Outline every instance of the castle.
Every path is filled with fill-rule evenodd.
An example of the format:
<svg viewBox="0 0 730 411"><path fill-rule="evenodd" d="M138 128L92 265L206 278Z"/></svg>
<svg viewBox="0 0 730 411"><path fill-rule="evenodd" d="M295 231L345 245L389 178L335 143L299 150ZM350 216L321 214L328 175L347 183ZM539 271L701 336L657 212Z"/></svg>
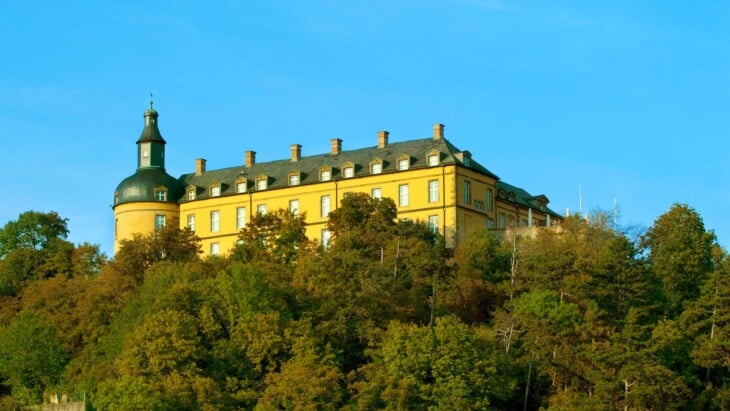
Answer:
<svg viewBox="0 0 730 411"><path fill-rule="evenodd" d="M158 128L158 113L151 105L144 115L144 128L137 142L137 171L119 184L114 193L115 237L115 253L119 248L121 240L131 239L134 233L150 233L174 219L183 227L188 227L200 237L204 255L224 254L236 246L238 233L250 220L252 215L284 208L295 214L306 212L306 235L326 246L330 235L326 228L328 213L337 208L341 199L352 192L365 192L374 197L389 197L395 200L399 219L420 220L444 236L448 246L453 247L465 240L469 232L477 228L500 230L517 227L557 225L563 217L548 208L548 198L544 195L533 196L522 189L506 183L474 159L468 151L461 151L445 138L443 124L434 124L432 137L391 143L388 131L379 131L376 146L343 151L341 139L332 139L330 153L302 157L300 144L292 144L289 159L257 163L254 151L245 151L244 164L216 170L207 170L205 159L195 159L195 171L175 179L165 171L165 142Z"/></svg>

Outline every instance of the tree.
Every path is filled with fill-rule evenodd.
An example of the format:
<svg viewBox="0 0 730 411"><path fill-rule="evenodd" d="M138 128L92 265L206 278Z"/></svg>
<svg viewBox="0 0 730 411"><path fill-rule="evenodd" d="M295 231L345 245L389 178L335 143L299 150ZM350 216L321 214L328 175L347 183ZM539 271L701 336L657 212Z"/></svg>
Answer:
<svg viewBox="0 0 730 411"><path fill-rule="evenodd" d="M289 265L294 261L300 249L307 244L305 217L305 213L296 215L287 210L280 209L275 212L255 215L251 217L251 222L241 229L239 236L240 244L233 250L233 259L240 261L250 261L255 258L267 258L282 265Z"/></svg>
<svg viewBox="0 0 730 411"><path fill-rule="evenodd" d="M67 219L61 218L57 213L53 211L46 213L34 211L27 211L19 216L17 220L8 222L0 231L0 259L4 258L9 252L19 248L41 250L46 248L50 241L54 239L64 239L68 236Z"/></svg>
<svg viewBox="0 0 730 411"><path fill-rule="evenodd" d="M28 311L24 311L0 333L0 374L11 388L13 397L29 404L35 403L40 401L45 390L58 384L66 362L66 355L57 340L55 330L46 324L36 315Z"/></svg>
<svg viewBox="0 0 730 411"><path fill-rule="evenodd" d="M714 234L706 231L701 217L695 210L684 204L674 204L669 211L657 218L644 237L642 244L649 249L649 261L656 275L661 279L668 302L668 314L673 317L681 312L683 301L696 299L699 295L700 287L713 268L713 245L715 241Z"/></svg>

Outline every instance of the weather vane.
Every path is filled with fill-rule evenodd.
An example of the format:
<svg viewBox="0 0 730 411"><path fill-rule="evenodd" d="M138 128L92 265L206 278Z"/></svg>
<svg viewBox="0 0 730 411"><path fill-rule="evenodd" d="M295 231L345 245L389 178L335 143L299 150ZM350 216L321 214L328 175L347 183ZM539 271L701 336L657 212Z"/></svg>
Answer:
<svg viewBox="0 0 730 411"><path fill-rule="evenodd" d="M153 95L154 94L150 93L150 109L154 108L153 107Z"/></svg>

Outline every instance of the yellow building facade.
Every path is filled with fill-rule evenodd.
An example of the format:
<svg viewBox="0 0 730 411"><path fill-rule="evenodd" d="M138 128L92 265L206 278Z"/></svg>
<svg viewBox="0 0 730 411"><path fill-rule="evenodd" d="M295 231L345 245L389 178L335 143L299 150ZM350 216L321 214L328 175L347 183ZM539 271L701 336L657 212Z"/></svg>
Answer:
<svg viewBox="0 0 730 411"><path fill-rule="evenodd" d="M243 164L216 170L207 170L205 159L196 159L194 172L173 179L164 169L164 141L159 132L156 112L152 107L145 114L145 128L138 142L138 171L120 183L115 192L115 252L123 239L131 239L135 233L148 233L174 219L183 227L189 227L201 238L203 253L209 255L226 254L237 244L239 231L257 214L282 209L305 214L307 236L323 244L330 240L326 227L329 212L334 211L348 193L363 192L375 197L392 198L397 206L398 218L424 222L444 236L448 246L454 247L466 239L470 231L479 228L502 230L510 227L557 225L562 217L547 207L548 199L543 195L533 196L521 189L506 183L474 159L468 151L461 151L445 138L443 125L435 124L431 137L390 143L388 131L379 131L373 146L343 151L341 139L332 139L330 153L302 157L300 144L292 144L288 159L257 163L253 151L245 151Z"/></svg>

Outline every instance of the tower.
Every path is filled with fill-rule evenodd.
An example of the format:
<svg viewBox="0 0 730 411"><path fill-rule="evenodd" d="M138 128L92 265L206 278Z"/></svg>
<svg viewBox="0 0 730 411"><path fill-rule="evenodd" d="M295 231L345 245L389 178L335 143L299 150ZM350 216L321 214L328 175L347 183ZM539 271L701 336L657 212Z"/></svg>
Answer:
<svg viewBox="0 0 730 411"><path fill-rule="evenodd" d="M115 253L119 248L120 242L125 239L131 239L135 233L148 234L165 225L170 220L179 218L178 200L184 192L184 188L181 182L165 172L165 141L162 137L158 127L158 113L154 108L151 100L150 107L144 114L144 127L141 135L137 142L137 168L135 173L122 181L117 187L114 194L115 236Z"/></svg>

